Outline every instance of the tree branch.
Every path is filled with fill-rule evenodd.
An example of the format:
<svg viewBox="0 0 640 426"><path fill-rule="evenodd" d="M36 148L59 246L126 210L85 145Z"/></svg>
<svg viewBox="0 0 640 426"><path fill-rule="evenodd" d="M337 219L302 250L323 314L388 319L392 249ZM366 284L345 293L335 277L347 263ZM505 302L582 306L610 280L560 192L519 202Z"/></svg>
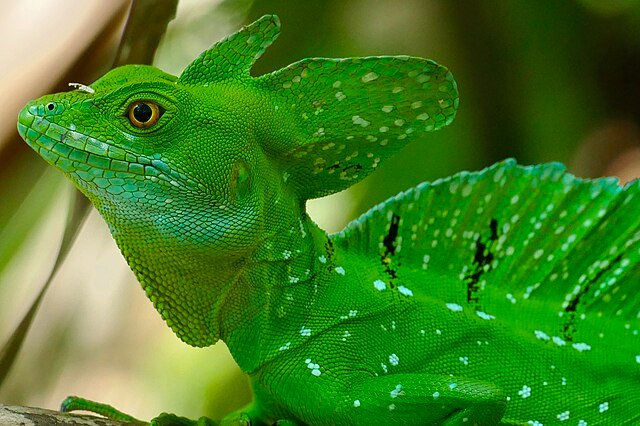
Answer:
<svg viewBox="0 0 640 426"><path fill-rule="evenodd" d="M126 425L130 426L130 424L89 415L82 415L35 408L19 406L12 406L0 404L0 425L72 425L95 426L122 426Z"/></svg>

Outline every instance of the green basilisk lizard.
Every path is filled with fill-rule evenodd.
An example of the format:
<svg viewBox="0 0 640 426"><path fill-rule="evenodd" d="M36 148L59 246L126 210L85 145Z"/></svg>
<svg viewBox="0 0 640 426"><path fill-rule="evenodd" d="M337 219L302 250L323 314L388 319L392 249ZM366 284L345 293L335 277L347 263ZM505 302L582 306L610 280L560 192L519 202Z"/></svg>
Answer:
<svg viewBox="0 0 640 426"><path fill-rule="evenodd" d="M417 137L453 122L459 96L451 72L432 61L406 56L303 60L259 78L250 75L251 66L279 34L278 18L267 15L207 49L176 78L148 65L116 68L91 85L31 101L20 113L18 131L32 148L71 179L104 217L118 246L156 309L180 339L193 346L208 346L222 339L253 385L254 403L224 420L258 424L555 424L590 425L640 424L640 349L639 322L640 194L638 181L622 189L612 179L584 180L568 175L558 163L523 168L510 159L477 173L464 173L408 190L371 209L336 235L326 235L305 213L305 201L343 190L371 173L383 161ZM189 422L164 414L155 423Z"/></svg>

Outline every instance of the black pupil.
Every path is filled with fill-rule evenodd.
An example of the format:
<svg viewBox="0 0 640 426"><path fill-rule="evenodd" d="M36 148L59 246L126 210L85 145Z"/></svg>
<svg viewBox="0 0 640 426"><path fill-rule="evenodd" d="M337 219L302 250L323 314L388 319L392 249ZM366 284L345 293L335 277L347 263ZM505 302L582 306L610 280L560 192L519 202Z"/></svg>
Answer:
<svg viewBox="0 0 640 426"><path fill-rule="evenodd" d="M50 111L52 111L55 107L54 103L48 103L47 105L47 109Z"/></svg>
<svg viewBox="0 0 640 426"><path fill-rule="evenodd" d="M144 103L140 103L135 106L133 111L133 115L135 119L142 123L146 123L151 119L153 112L151 108L148 104Z"/></svg>

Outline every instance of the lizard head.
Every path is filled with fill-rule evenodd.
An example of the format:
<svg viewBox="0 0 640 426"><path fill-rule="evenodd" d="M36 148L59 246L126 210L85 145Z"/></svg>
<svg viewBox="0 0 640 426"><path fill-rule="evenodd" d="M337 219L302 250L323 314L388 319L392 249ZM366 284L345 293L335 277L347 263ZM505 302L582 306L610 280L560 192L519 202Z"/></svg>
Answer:
<svg viewBox="0 0 640 426"><path fill-rule="evenodd" d="M265 240L291 237L282 225L301 224L305 201L345 189L360 180L416 136L442 127L453 121L458 103L456 84L447 69L429 60L404 56L336 59L307 59L258 78L250 75L252 65L280 33L276 16L266 16L222 40L196 58L177 78L150 66L130 65L114 69L91 85L70 92L46 96L27 104L19 115L18 129L22 137L48 162L65 173L92 202L106 220L117 243L154 305L180 338L193 345L205 346L218 340L217 311L229 284L235 282L247 259L261 247L263 258L277 260L262 248L287 246L291 241L265 244Z"/></svg>
<svg viewBox="0 0 640 426"><path fill-rule="evenodd" d="M224 107L224 95L217 91L203 95L196 90L177 84L177 78L150 66L128 65L113 70L92 84L70 92L48 95L27 104L20 113L18 129L23 138L49 163L64 172L91 201L105 217L115 235L137 223L153 230L162 229L169 242L178 238L181 245L196 250L236 251L250 242L239 237L251 229L251 211L256 207L249 195L251 154L243 140L242 130L232 116L233 112Z"/></svg>
<svg viewBox="0 0 640 426"><path fill-rule="evenodd" d="M249 249L257 244L260 211L267 201L258 197L263 191L252 191L258 174L268 179L269 169L261 170L247 120L238 119L238 107L228 108L229 98L241 99L245 91L228 88L203 91L179 84L178 79L149 66L130 65L115 69L92 84L73 91L46 96L28 103L20 113L18 127L20 134L46 161L66 174L79 190L87 196L105 219L117 243L137 277L163 317L181 338L192 345L203 346L213 343L219 336L214 324L216 297L223 289L213 287L211 276L217 276L217 283L227 283L240 268ZM215 271L201 265L220 265Z"/></svg>

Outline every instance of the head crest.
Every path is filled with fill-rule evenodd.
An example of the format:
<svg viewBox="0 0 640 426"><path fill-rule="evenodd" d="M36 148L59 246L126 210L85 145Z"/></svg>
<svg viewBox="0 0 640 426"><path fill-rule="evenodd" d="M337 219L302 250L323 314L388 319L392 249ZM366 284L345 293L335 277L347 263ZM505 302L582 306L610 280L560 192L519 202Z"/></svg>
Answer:
<svg viewBox="0 0 640 426"><path fill-rule="evenodd" d="M454 119L458 105L458 91L452 75L445 67L426 59L404 56L389 56L335 59L315 58L302 60L277 71L253 79L250 75L250 68L279 34L279 21L276 16L267 15L216 44L202 54L186 68L179 79L180 84L205 84L211 82L252 79L253 85L270 95L270 102L263 102L264 108L273 108L273 121L268 125L281 129L281 134L274 134L262 141L266 148L282 166L287 181L303 199L315 198L345 189L373 172L379 164L410 142L427 132L436 130L450 123Z"/></svg>
<svg viewBox="0 0 640 426"><path fill-rule="evenodd" d="M273 42L279 36L280 26L278 17L274 15L265 15L258 20L244 27L239 31L225 38L203 53L190 64L185 69L179 78L179 83L186 85L201 84L209 82L217 82L232 79L238 79L249 78L249 72L253 64Z"/></svg>

